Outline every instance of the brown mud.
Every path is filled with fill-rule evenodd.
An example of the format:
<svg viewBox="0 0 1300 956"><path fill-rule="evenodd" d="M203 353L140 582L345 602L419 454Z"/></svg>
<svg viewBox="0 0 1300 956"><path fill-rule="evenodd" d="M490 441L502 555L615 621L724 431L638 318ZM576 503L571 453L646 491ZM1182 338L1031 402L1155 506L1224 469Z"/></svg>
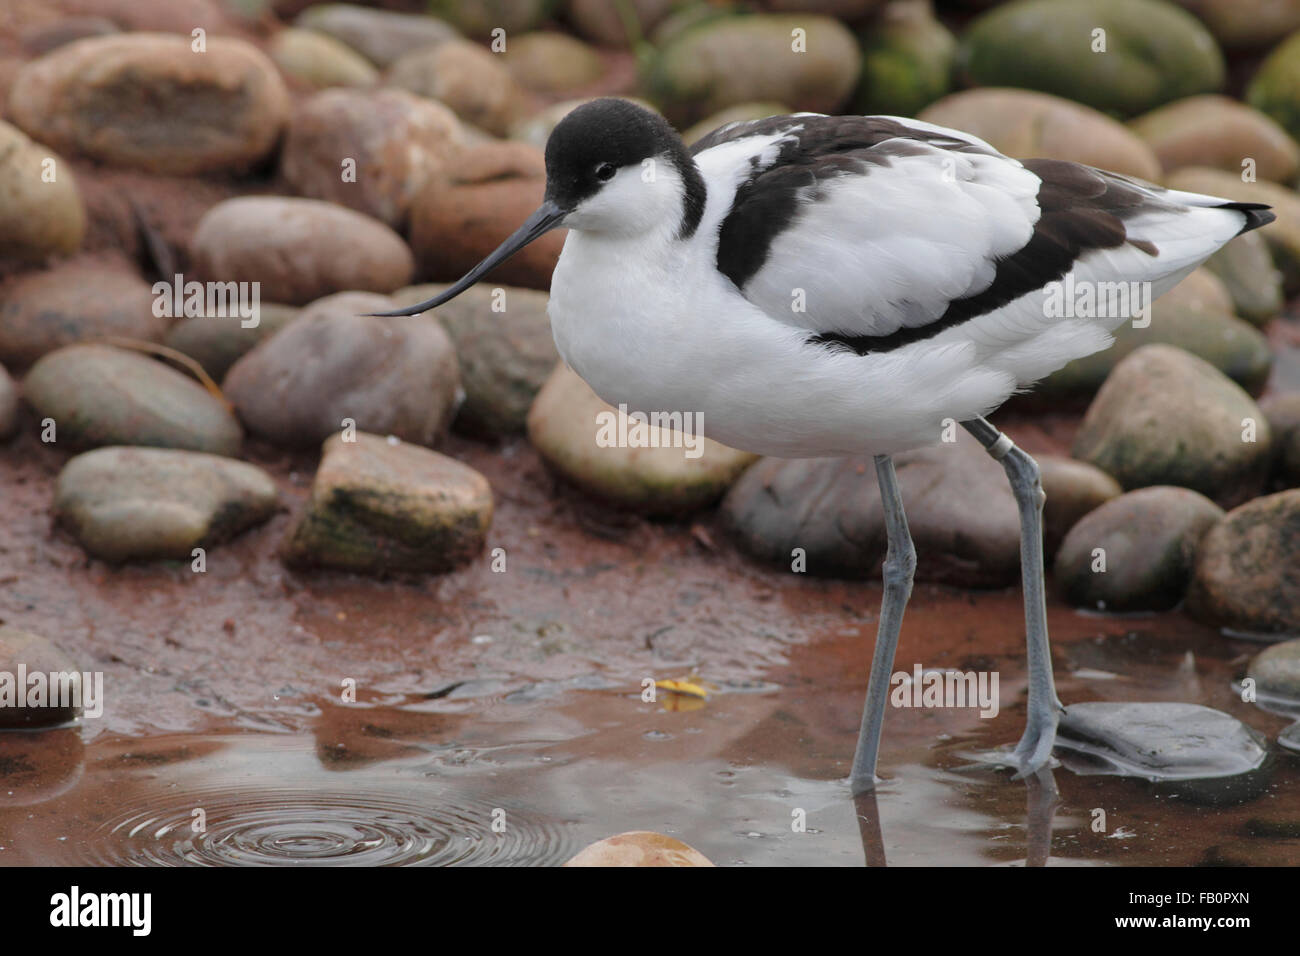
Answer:
<svg viewBox="0 0 1300 956"><path fill-rule="evenodd" d="M55 639L85 670L104 671L106 712L73 728L0 736L0 864L99 863L558 863L592 840L624 830L653 829L679 836L721 864L911 864L1041 863L1050 825L1051 862L1178 865L1300 863L1300 759L1279 753L1258 791L1243 799L1189 798L1141 781L1054 772L1061 799L1053 820L1033 811L1036 790L967 756L1016 741L1024 720L1023 620L1018 590L971 593L918 584L907 615L895 670L929 667L1000 671L1003 709L993 720L971 711L891 709L887 715L878 798L855 808L845 789L874 637L879 583L818 580L755 565L734 551L710 514L694 522L656 523L611 510L556 482L523 439L497 448L453 438L444 449L487 475L498 501L487 553L471 566L445 576L377 581L339 573L294 573L279 564L276 548L307 492L316 461L254 444L248 456L276 476L287 509L265 525L208 552L205 574L180 563L111 567L88 559L51 521L53 483L68 452L41 444L32 426L0 453L0 620ZM1241 701L1232 684L1258 646L1224 637L1177 612L1126 618L1083 614L1055 602L1048 610L1062 700L1183 700L1221 708L1273 737L1288 721ZM1008 430L1030 451L1065 450L1076 420L1062 416L1009 423ZM641 702L642 680L689 676L716 688L705 702L660 692L657 704ZM355 680L358 703L342 703L343 680ZM491 570L494 548L505 549L506 571ZM1092 830L1096 807L1107 812L1105 833Z"/></svg>

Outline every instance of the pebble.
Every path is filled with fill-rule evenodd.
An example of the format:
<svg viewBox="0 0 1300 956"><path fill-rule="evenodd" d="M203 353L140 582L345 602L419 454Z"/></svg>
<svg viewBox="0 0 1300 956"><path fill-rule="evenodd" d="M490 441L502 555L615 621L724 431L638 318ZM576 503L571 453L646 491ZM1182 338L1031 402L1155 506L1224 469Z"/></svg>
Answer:
<svg viewBox="0 0 1300 956"><path fill-rule="evenodd" d="M371 86L378 82L379 72L369 61L340 41L326 34L310 30L287 28L276 33L268 49L272 59L283 73L312 88L324 88L338 86L361 87Z"/></svg>
<svg viewBox="0 0 1300 956"><path fill-rule="evenodd" d="M386 82L416 95L439 101L464 122L497 136L505 135L512 124L526 114L526 100L514 77L501 58L475 43L454 39L431 47L422 47L407 53L392 64L386 75Z"/></svg>
<svg viewBox="0 0 1300 956"><path fill-rule="evenodd" d="M1182 5L1193 11L1224 47L1230 50L1251 50L1269 46L1300 28L1300 4L1294 0L1181 0Z"/></svg>
<svg viewBox="0 0 1300 956"><path fill-rule="evenodd" d="M53 255L74 253L81 245L86 231L86 213L76 179L63 158L41 143L35 142L14 126L0 119L0 258L35 263ZM42 172L53 170L54 182L43 181Z"/></svg>
<svg viewBox="0 0 1300 956"><path fill-rule="evenodd" d="M1293 570L1300 564L1300 489L1293 489L1254 499L1229 512L1203 539L1197 554L1195 574L1188 604L1191 612L1232 631L1252 635L1294 634L1300 631L1300 582Z"/></svg>
<svg viewBox="0 0 1300 956"><path fill-rule="evenodd" d="M318 92L298 105L289 122L281 158L281 172L290 187L305 198L330 201L365 214L397 230L404 229L413 202L422 189L451 166L461 147L462 132L455 114L444 105L399 89L367 90L336 88ZM358 241L348 241L353 250L362 248Z"/></svg>
<svg viewBox="0 0 1300 956"><path fill-rule="evenodd" d="M759 560L813 575L877 581L888 543L873 461L868 457L791 460L765 457L741 476L725 497L720 514L744 552ZM1005 587L1020 580L1019 515L1003 468L963 431L958 431L954 443L941 443L894 456L896 472L917 555L916 580L966 587Z"/></svg>
<svg viewBox="0 0 1300 956"><path fill-rule="evenodd" d="M605 0L565 0L565 19L580 36L601 47L630 48L638 40L648 37L653 29L670 14L675 0L631 0L621 8ZM631 33L623 15L624 10L631 10L636 24Z"/></svg>
<svg viewBox="0 0 1300 956"><path fill-rule="evenodd" d="M249 321L238 316L219 317L197 316L182 319L170 329L165 339L166 345L195 359L214 380L220 382L234 363L259 343L269 338L296 318L301 311L296 307L273 303L260 303L256 325L244 326Z"/></svg>
<svg viewBox="0 0 1300 956"><path fill-rule="evenodd" d="M1257 495L1268 472L1271 436L1267 420L1248 394L1211 365L1185 351L1166 345L1146 345L1131 353L1116 366L1089 407L1073 444L1073 455L1110 473L1127 489L1156 485L1176 485L1196 490L1227 507Z"/></svg>
<svg viewBox="0 0 1300 956"><path fill-rule="evenodd" d="M171 319L154 315L154 295L149 284L123 264L115 266L73 260L44 271L25 274L12 281L0 293L0 360L19 366L26 366L54 350L70 344L115 336L153 342L161 341Z"/></svg>
<svg viewBox="0 0 1300 956"><path fill-rule="evenodd" d="M445 20L468 36L481 40L493 39L500 35L493 31L502 31L508 47L510 37L535 29L550 13L554 0L427 0L429 12Z"/></svg>
<svg viewBox="0 0 1300 956"><path fill-rule="evenodd" d="M242 429L225 404L190 377L138 352L103 345L79 344L61 348L44 356L32 367L23 384L24 395L45 430L44 418L53 420L57 444L80 448L114 445L140 445L190 450L228 456L238 455L242 441Z"/></svg>
<svg viewBox="0 0 1300 956"><path fill-rule="evenodd" d="M58 477L54 514L90 555L112 563L169 559L191 562L194 548L210 548L269 518L277 506L277 487L268 475L252 464L197 452L135 447L105 447L76 456L67 463Z"/></svg>
<svg viewBox="0 0 1300 956"><path fill-rule="evenodd" d="M1292 639L1272 645L1255 656L1248 666L1247 677L1253 679L1258 693L1281 698L1289 702L1300 703L1300 639Z"/></svg>
<svg viewBox="0 0 1300 956"><path fill-rule="evenodd" d="M711 867L715 865L698 851L676 838L650 831L630 831L603 839L586 847L563 865L567 867Z"/></svg>
<svg viewBox="0 0 1300 956"><path fill-rule="evenodd" d="M344 43L379 67L386 67L411 50L456 39L460 35L451 25L434 17L375 9L347 3L315 4L300 13L295 20L295 26L328 35Z"/></svg>
<svg viewBox="0 0 1300 956"><path fill-rule="evenodd" d="M364 573L405 572L445 572L474 559L482 551L493 516L493 499L487 479L466 465L429 449L371 434L357 433L353 442L337 434L326 441L309 500L281 549L285 562L293 566L328 567Z"/></svg>
<svg viewBox="0 0 1300 956"><path fill-rule="evenodd" d="M519 142L488 143L467 150L461 164L445 178L430 183L417 199L412 211L410 240L421 274L434 281L455 281L495 249L542 203L545 186L545 169L541 151ZM546 290L564 242L565 230L554 230L533 242L493 271L492 281Z"/></svg>
<svg viewBox="0 0 1300 956"><path fill-rule="evenodd" d="M393 435L416 444L431 444L445 432L454 412L459 385L456 355L448 335L437 322L418 318L386 318L363 314L394 309L397 304L389 298L367 293L339 293L311 303L288 325L241 357L226 374L222 389L250 431L276 444L291 446L315 445L347 426L344 420L351 420L355 429Z"/></svg>
<svg viewBox="0 0 1300 956"><path fill-rule="evenodd" d="M1273 118L1293 139L1300 138L1300 30L1277 46L1260 65L1246 90L1245 97L1250 105Z"/></svg>
<svg viewBox="0 0 1300 956"><path fill-rule="evenodd" d="M1055 558L1054 576L1067 601L1075 606L1118 612L1166 610L1180 604L1190 583L1197 547L1209 529L1225 515L1222 509L1196 491L1170 486L1154 486L1131 491L1105 503L1082 518L1068 533Z"/></svg>
<svg viewBox="0 0 1300 956"><path fill-rule="evenodd" d="M925 0L895 0L882 7L860 32L859 37L863 50L862 74L853 101L853 111L866 115L916 116L923 108L950 92L957 41L951 31L934 17L931 4Z"/></svg>
<svg viewBox="0 0 1300 956"><path fill-rule="evenodd" d="M1220 279L1231 297L1235 314L1258 326L1280 313L1283 305L1282 275L1274 265L1267 241L1257 230L1240 235L1223 247L1206 261L1204 268Z"/></svg>
<svg viewBox="0 0 1300 956"><path fill-rule="evenodd" d="M78 674L77 683L81 682L80 672L70 657L45 637L13 626L0 624L0 730L20 728L27 729L55 726L74 720L82 714L83 708L65 700L62 707L48 691L43 706L28 706L29 696L34 688L30 678L37 674L48 675ZM20 667L28 679L19 684ZM6 768L6 773L22 768ZM7 699L12 694L12 703Z"/></svg>
<svg viewBox="0 0 1300 956"><path fill-rule="evenodd" d="M1182 97L1219 91L1225 81L1225 60L1209 32L1189 13L1161 0L1013 0L982 14L964 30L957 56L957 73L964 86L1016 87L1056 94L1108 113L1133 116ZM1105 42L1104 52L1096 48L1099 42Z"/></svg>
<svg viewBox="0 0 1300 956"><path fill-rule="evenodd" d="M209 281L259 283L259 300L300 306L335 292L354 289L386 294L411 282L415 261L403 238L381 222L357 212L320 200L273 196L249 196L226 200L213 206L200 220L191 241L190 252L196 278Z"/></svg>
<svg viewBox="0 0 1300 956"><path fill-rule="evenodd" d="M1057 749L1078 752L1096 763L1090 768L1071 767L1080 773L1099 773L1138 777L1154 781L1176 781L1224 777L1249 773L1260 768L1268 755L1263 736L1230 715L1199 705L1171 702L1146 703L1087 702L1069 705L1058 728Z"/></svg>
<svg viewBox="0 0 1300 956"><path fill-rule="evenodd" d="M148 172L181 175L248 171L265 158L277 144L289 111L289 96L275 65L252 44L230 37L209 35L204 52L194 52L191 37L149 33L125 33L85 39L56 49L24 66L10 89L9 112L14 122L31 136L63 152Z"/></svg>
<svg viewBox="0 0 1300 956"><path fill-rule="evenodd" d="M985 140L1005 155L1020 159L1041 158L1072 161L1152 181L1161 177L1161 165L1150 147L1120 122L1085 105L1046 93L1019 89L984 88L957 92L939 100L918 114L925 121L962 130Z"/></svg>
<svg viewBox="0 0 1300 956"><path fill-rule="evenodd" d="M476 436L501 437L525 431L527 414L536 395L559 360L547 313L548 294L534 290L507 286L497 286L485 282L473 287L432 313L449 334L454 345L465 396L453 424L457 431ZM399 290L391 297L400 306L413 305L442 291L446 286L428 285Z"/></svg>
<svg viewBox="0 0 1300 956"><path fill-rule="evenodd" d="M549 466L574 484L608 502L643 513L661 515L685 514L714 503L757 457L694 434L626 422L626 440L621 446L617 411L602 401L576 373L561 363L539 391L526 420L529 440Z"/></svg>
<svg viewBox="0 0 1300 956"><path fill-rule="evenodd" d="M504 57L505 65L518 83L529 89L550 94L562 94L597 82L605 72L604 62L596 51L581 41L566 34L554 32L536 32L523 34L509 40Z"/></svg>
<svg viewBox="0 0 1300 956"><path fill-rule="evenodd" d="M1129 127L1152 148L1165 171L1188 166L1214 167L1241 176L1246 158L1253 162L1251 168L1257 177L1288 184L1300 170L1300 147L1279 124L1263 113L1228 97L1217 95L1200 95L1177 100L1130 121Z"/></svg>
<svg viewBox="0 0 1300 956"><path fill-rule="evenodd" d="M646 69L645 85L650 97L677 126L688 125L731 105L758 100L787 102L793 110L836 114L854 91L860 74L861 54L853 34L836 19L814 15L757 14L717 18L683 31L660 46ZM797 38L802 37L804 49L796 49Z"/></svg>
<svg viewBox="0 0 1300 956"><path fill-rule="evenodd" d="M1082 517L1123 492L1115 478L1096 467L1069 457L1047 454L1034 455L1040 469L1040 480L1046 496L1043 514L1044 538L1044 554L1049 562L1056 553L1067 533Z"/></svg>

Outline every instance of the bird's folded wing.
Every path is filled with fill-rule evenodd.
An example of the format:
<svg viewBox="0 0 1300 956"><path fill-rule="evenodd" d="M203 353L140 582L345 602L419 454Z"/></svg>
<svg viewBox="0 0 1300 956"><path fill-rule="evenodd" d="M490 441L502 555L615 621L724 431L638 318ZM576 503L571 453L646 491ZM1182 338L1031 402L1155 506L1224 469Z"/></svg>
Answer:
<svg viewBox="0 0 1300 956"><path fill-rule="evenodd" d="M886 350L934 335L996 309L1065 276L1081 257L1098 250L1123 250L1139 274L1159 254L1154 244L1129 232L1125 225L1181 211L1158 187L1065 161L1009 159L975 137L920 122L891 117L834 117L799 115L721 128L696 146L696 159L703 169L746 140L766 145L740 174L735 199L719 225L718 266L750 300L768 314L825 341L838 341L859 352Z"/></svg>

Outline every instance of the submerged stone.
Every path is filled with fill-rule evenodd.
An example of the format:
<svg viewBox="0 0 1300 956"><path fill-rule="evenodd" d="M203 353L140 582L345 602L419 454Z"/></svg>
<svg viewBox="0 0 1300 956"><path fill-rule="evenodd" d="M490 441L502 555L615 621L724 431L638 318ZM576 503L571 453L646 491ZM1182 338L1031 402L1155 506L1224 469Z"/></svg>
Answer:
<svg viewBox="0 0 1300 956"><path fill-rule="evenodd" d="M1174 702L1098 702L1070 704L1060 722L1056 747L1090 758L1087 766L1066 764L1077 773L1141 777L1153 781L1184 781L1240 775L1259 769L1268 755L1262 735L1230 715L1199 705Z"/></svg>

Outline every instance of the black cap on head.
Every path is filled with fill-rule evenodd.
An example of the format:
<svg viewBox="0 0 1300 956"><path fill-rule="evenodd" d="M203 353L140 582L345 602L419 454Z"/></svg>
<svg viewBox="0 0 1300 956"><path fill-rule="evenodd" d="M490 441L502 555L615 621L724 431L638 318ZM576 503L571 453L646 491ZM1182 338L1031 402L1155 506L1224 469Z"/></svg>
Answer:
<svg viewBox="0 0 1300 956"><path fill-rule="evenodd" d="M673 128L658 114L622 99L602 98L582 105L569 112L554 129L546 145L547 198L566 210L571 210L583 200L595 194L619 168L640 164L645 159L666 155L676 160L688 154Z"/></svg>
<svg viewBox="0 0 1300 956"><path fill-rule="evenodd" d="M666 157L677 168L683 183L683 214L678 233L683 239L693 234L700 221L706 198L705 184L688 151L671 126L660 115L623 100L604 98L582 105L565 116L550 135L545 152L547 187L543 204L504 242L458 281L437 296L404 309L371 314L383 316L406 316L418 314L451 300L531 242L551 230L560 227L581 201L596 193L620 169L656 157Z"/></svg>

